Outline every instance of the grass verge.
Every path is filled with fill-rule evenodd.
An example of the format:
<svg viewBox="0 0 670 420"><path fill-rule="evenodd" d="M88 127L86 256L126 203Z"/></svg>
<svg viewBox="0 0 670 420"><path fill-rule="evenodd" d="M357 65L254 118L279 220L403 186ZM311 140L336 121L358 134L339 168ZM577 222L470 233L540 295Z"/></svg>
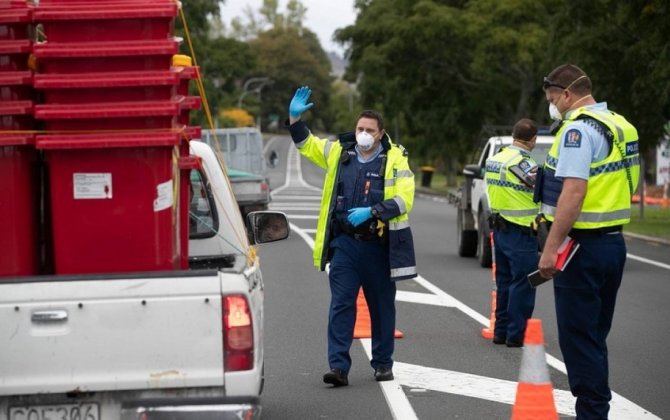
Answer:
<svg viewBox="0 0 670 420"><path fill-rule="evenodd" d="M644 217L640 218L640 209L639 205L633 205L631 215L631 223L625 226L624 230L628 232L670 240L670 208L662 208L659 206L644 206Z"/></svg>

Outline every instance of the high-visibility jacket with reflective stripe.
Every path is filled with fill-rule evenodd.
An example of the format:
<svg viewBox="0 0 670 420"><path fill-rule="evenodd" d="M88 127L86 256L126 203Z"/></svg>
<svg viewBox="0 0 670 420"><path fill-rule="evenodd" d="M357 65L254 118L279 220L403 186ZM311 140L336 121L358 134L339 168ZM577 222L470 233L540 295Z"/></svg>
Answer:
<svg viewBox="0 0 670 420"><path fill-rule="evenodd" d="M490 208L493 213L498 213L505 219L513 223L528 227L537 215L539 206L533 202L533 189L524 184L518 177L511 172L510 167L520 164L527 167L521 169L526 171L537 165L530 154L511 147L506 147L486 161L486 169L485 176Z"/></svg>
<svg viewBox="0 0 670 420"><path fill-rule="evenodd" d="M542 187L540 212L544 213L548 220L554 220L558 198L562 187L562 180L555 177L555 172L559 159L559 147L565 133L571 126L570 122L579 119L591 118L607 127L612 137L610 154L600 161L591 163L586 195L579 215L573 227L580 229L590 229L627 224L630 220L631 198L638 184L639 174L638 136L636 128L622 116L610 111L598 111L581 108L572 112L557 134L544 166L544 179Z"/></svg>
<svg viewBox="0 0 670 420"><path fill-rule="evenodd" d="M386 134L385 139L382 143L386 149L387 159L384 176L384 200L393 200L398 206L401 213L387 221L389 236L389 248L390 276L392 280L398 280L414 278L417 274L413 241L408 215L413 206L415 188L414 175L410 169L404 148L391 142ZM328 260L328 243L333 239L330 232L331 220L334 214L335 204L335 196L333 192L336 187L340 170L340 159L343 147L340 141L331 141L319 138L310 133L305 139L295 143L300 153L318 166L326 170L314 249L313 254L314 264L317 269L323 271Z"/></svg>

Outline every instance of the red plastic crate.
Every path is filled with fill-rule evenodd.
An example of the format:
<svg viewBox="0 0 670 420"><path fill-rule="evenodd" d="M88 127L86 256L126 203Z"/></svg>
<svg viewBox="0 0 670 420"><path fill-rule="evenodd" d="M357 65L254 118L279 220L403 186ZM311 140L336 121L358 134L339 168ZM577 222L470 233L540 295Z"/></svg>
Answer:
<svg viewBox="0 0 670 420"><path fill-rule="evenodd" d="M86 3L52 4L43 4L34 11L34 20L42 24L48 42L130 41L135 40L165 39L173 35L174 19L178 14L178 7L176 3L164 2L90 2Z"/></svg>
<svg viewBox="0 0 670 420"><path fill-rule="evenodd" d="M178 52L179 42L177 38L160 40L106 42L58 43L49 42L34 44L33 53L37 59L41 73L59 73L64 74L102 72L135 71L150 70L170 70L172 56Z"/></svg>
<svg viewBox="0 0 670 420"><path fill-rule="evenodd" d="M0 237L0 282L3 277L34 275L39 274L40 268L39 217L39 185L38 156L34 146L34 135L16 135L0 134L0 195L2 199L0 203Z"/></svg>
<svg viewBox="0 0 670 420"><path fill-rule="evenodd" d="M32 8L28 8L26 3L24 2L22 7L16 6L9 8L0 8L0 40L11 40L28 39L30 33L29 28L32 21Z"/></svg>
<svg viewBox="0 0 670 420"><path fill-rule="evenodd" d="M34 123L33 117L34 107L32 101L4 101L0 103L0 130L29 130L33 129Z"/></svg>
<svg viewBox="0 0 670 420"><path fill-rule="evenodd" d="M127 272L170 270L178 268L180 259L178 223L179 183L178 169L173 154L180 140L177 133L153 133L138 132L112 135L37 135L37 148L44 151L49 173L50 206L55 268L56 274Z"/></svg>
<svg viewBox="0 0 670 420"><path fill-rule="evenodd" d="M28 70L28 57L31 51L32 43L30 40L0 40L0 72L9 71L15 71Z"/></svg>
<svg viewBox="0 0 670 420"><path fill-rule="evenodd" d="M34 91L32 87L33 76L31 71L22 71L18 72L0 72L0 101L15 101L32 100L34 97Z"/></svg>
<svg viewBox="0 0 670 420"><path fill-rule="evenodd" d="M76 130L94 131L107 130L145 129L169 129L175 126L176 120L182 109L193 106L194 98L177 97L168 101L146 101L103 103L75 104L41 104L35 106L35 118L45 121L46 130L63 130L67 131Z"/></svg>
<svg viewBox="0 0 670 420"><path fill-rule="evenodd" d="M193 66L189 67L172 67L173 71L177 71L179 75L179 86L177 90L177 95L188 96L189 94L189 88L191 81L197 79L199 74L200 70L198 66Z"/></svg>
<svg viewBox="0 0 670 420"><path fill-rule="evenodd" d="M179 72L164 70L162 71L148 71L101 73L84 73L71 75L53 74L39 74L35 75L34 85L35 89L43 91L44 102L48 104L69 104L99 102L102 97L107 102L168 100L175 96L179 79Z"/></svg>

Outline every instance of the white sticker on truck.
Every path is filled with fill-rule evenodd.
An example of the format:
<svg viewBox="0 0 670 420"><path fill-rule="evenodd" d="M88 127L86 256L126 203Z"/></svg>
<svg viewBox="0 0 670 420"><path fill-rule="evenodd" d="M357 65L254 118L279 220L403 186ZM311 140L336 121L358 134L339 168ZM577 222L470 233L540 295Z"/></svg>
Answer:
<svg viewBox="0 0 670 420"><path fill-rule="evenodd" d="M153 205L154 209L154 212L156 212L170 208L173 206L173 180L168 181L160 184L156 186L157 192L157 197L154 201Z"/></svg>
<svg viewBox="0 0 670 420"><path fill-rule="evenodd" d="M112 199L112 173L73 173L74 199Z"/></svg>

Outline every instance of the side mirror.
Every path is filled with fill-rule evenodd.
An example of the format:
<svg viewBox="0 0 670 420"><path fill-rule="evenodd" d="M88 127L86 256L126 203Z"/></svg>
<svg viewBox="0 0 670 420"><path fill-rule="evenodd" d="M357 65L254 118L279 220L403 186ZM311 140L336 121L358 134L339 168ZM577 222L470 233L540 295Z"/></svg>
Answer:
<svg viewBox="0 0 670 420"><path fill-rule="evenodd" d="M252 243L259 244L282 240L288 238L290 231L288 220L286 216L283 212L265 211L258 211L256 212L250 212L247 216L247 224L249 232L249 238Z"/></svg>
<svg viewBox="0 0 670 420"><path fill-rule="evenodd" d="M477 164L469 164L464 167L463 172L464 176L474 178L483 178L482 168Z"/></svg>

